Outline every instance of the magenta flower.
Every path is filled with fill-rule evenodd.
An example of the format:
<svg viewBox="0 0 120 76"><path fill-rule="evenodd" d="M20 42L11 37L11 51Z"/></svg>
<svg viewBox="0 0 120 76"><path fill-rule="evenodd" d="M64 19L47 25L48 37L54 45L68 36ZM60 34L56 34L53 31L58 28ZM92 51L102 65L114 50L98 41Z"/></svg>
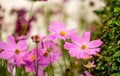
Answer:
<svg viewBox="0 0 120 76"><path fill-rule="evenodd" d="M17 65L19 67L22 65L20 64L24 64L22 57L23 57L26 51L27 47L27 46L26 42L22 40L17 43L16 44L15 40L13 36L9 36L8 39L8 43L0 42L0 48L4 49L3 50L0 54L0 58L2 58L8 60L8 62L14 64L12 65Z"/></svg>
<svg viewBox="0 0 120 76"><path fill-rule="evenodd" d="M45 67L49 65L51 61L53 64L61 55L60 48L52 41L44 41L43 44L43 48L39 51L41 51L41 54L39 58L39 63L40 65Z"/></svg>
<svg viewBox="0 0 120 76"><path fill-rule="evenodd" d="M81 74L77 76L94 76L92 75L87 71L84 71L84 74L86 75Z"/></svg>
<svg viewBox="0 0 120 76"><path fill-rule="evenodd" d="M45 76L43 70L42 71L40 67L38 70L38 76Z"/></svg>
<svg viewBox="0 0 120 76"><path fill-rule="evenodd" d="M35 66L36 54L36 50L34 48L32 51L28 52L23 56L23 60L25 63L25 71L27 72L31 72L35 73Z"/></svg>
<svg viewBox="0 0 120 76"><path fill-rule="evenodd" d="M9 64L7 64L7 68L8 72L12 75L10 76L13 76L13 66Z"/></svg>
<svg viewBox="0 0 120 76"><path fill-rule="evenodd" d="M85 65L83 65L87 68L92 68L97 66L95 65L94 64L94 60L93 62L89 62Z"/></svg>
<svg viewBox="0 0 120 76"><path fill-rule="evenodd" d="M72 41L73 43L66 42L64 45L64 48L70 51L69 52L69 53L71 57L76 57L77 59L84 58L86 58L89 54L89 56L97 54L95 53L100 51L99 45L100 46L102 43L102 41L98 39L99 40L94 40L90 42L90 32L87 32L83 33L83 34L81 38L78 37L72 38Z"/></svg>
<svg viewBox="0 0 120 76"><path fill-rule="evenodd" d="M35 75L36 71L35 73L35 67L36 63L35 65L36 55L36 49L35 48L31 51L26 53L24 57L23 58L23 59L25 63L25 71L28 72L33 72ZM38 76L44 76L44 73L42 69L41 70L41 65L39 65L38 72ZM40 50L39 53L38 55L40 55Z"/></svg>
<svg viewBox="0 0 120 76"><path fill-rule="evenodd" d="M85 75L88 76L94 76L92 75L88 72L88 71L84 71Z"/></svg>
<svg viewBox="0 0 120 76"><path fill-rule="evenodd" d="M29 19L26 19L27 10L25 9L18 9L20 10L16 9L13 9L11 12L11 14L15 14L13 13L17 14L16 25L14 32L15 33L13 33L17 41L18 40L24 40L28 38L30 34L31 28L31 23L34 21L36 21L36 17L32 15Z"/></svg>
<svg viewBox="0 0 120 76"><path fill-rule="evenodd" d="M51 38L55 40L56 39L63 39L63 40L71 38L72 36L76 34L74 30L73 29L69 30L67 30L64 23L62 22L51 22L49 27L49 31L52 32L52 35L50 35Z"/></svg>

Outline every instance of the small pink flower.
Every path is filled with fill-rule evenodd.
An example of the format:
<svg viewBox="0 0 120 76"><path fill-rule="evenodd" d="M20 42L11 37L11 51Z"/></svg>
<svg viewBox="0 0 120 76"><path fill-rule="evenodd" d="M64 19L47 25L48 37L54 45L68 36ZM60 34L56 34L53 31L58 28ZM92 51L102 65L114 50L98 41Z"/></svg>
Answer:
<svg viewBox="0 0 120 76"><path fill-rule="evenodd" d="M72 43L67 42L64 44L64 48L70 51L69 52L69 53L71 57L76 57L77 59L84 58L86 58L89 54L89 56L94 55L101 50L100 49L99 47L102 43L102 41L98 39L99 40L94 40L90 42L90 32L86 32L84 33L83 34L81 38L80 38L76 36L72 38Z"/></svg>
<svg viewBox="0 0 120 76"><path fill-rule="evenodd" d="M88 59L92 58L92 56L88 55L86 55L83 59L87 60Z"/></svg>
<svg viewBox="0 0 120 76"><path fill-rule="evenodd" d="M25 63L25 71L27 72L31 72L35 73L35 68L34 64L35 66L36 54L36 50L34 48L32 51L28 52L24 55L23 59Z"/></svg>
<svg viewBox="0 0 120 76"><path fill-rule="evenodd" d="M81 76L85 76L82 74L78 75Z"/></svg>
<svg viewBox="0 0 120 76"><path fill-rule="evenodd" d="M16 43L14 37L13 36L9 36L8 39L8 43L0 42L0 48L4 49L3 50L0 54L0 58L2 58L8 60L8 63L12 63L13 65L17 65L19 67L23 64L24 64L22 57L23 57L26 51L27 47L27 46L26 42L22 40Z"/></svg>
<svg viewBox="0 0 120 76"><path fill-rule="evenodd" d="M38 76L45 76L44 73L44 72L40 67L38 70Z"/></svg>
<svg viewBox="0 0 120 76"><path fill-rule="evenodd" d="M94 64L94 60L93 62L89 62L85 65L83 65L87 68L92 68L97 66L95 65Z"/></svg>
<svg viewBox="0 0 120 76"><path fill-rule="evenodd" d="M94 76L92 75L88 72L88 71L84 71L85 75L88 76Z"/></svg>
<svg viewBox="0 0 120 76"><path fill-rule="evenodd" d="M12 75L10 76L13 76L13 66L11 64L7 64L7 68L8 72Z"/></svg>
<svg viewBox="0 0 120 76"><path fill-rule="evenodd" d="M52 32L52 35L49 35L51 39L55 40L56 39L64 39L62 40L68 39L75 35L76 34L74 30L73 29L69 30L67 30L64 23L62 22L51 22L49 27L49 31Z"/></svg>
<svg viewBox="0 0 120 76"><path fill-rule="evenodd" d="M48 41L45 41L41 44L43 44L43 48L41 50L40 48L41 54L40 56L39 54L39 63L40 65L45 67L49 65L51 61L53 64L61 55L60 48L56 45L58 44L56 44L52 41L46 40Z"/></svg>
<svg viewBox="0 0 120 76"><path fill-rule="evenodd" d="M81 74L77 76L94 76L92 75L87 71L84 71L84 74L86 75Z"/></svg>

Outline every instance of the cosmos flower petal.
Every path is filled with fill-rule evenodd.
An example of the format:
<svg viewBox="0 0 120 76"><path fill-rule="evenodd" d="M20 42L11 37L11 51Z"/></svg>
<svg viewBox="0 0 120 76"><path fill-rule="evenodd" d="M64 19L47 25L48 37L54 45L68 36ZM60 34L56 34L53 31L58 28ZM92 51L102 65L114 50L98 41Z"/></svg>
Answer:
<svg viewBox="0 0 120 76"><path fill-rule="evenodd" d="M8 60L7 58L8 63L13 64L14 64L15 60L14 56L10 57Z"/></svg>
<svg viewBox="0 0 120 76"><path fill-rule="evenodd" d="M79 36L77 35L75 35L71 37L71 39L73 43L78 45L81 44L81 40Z"/></svg>
<svg viewBox="0 0 120 76"><path fill-rule="evenodd" d="M65 49L69 50L73 48L74 48L78 47L76 45L71 43L65 42L64 47Z"/></svg>
<svg viewBox="0 0 120 76"><path fill-rule="evenodd" d="M85 75L88 76L92 76L88 71L84 71Z"/></svg>
<svg viewBox="0 0 120 76"><path fill-rule="evenodd" d="M13 36L9 36L8 38L8 42L9 46L11 45L13 47L17 46L16 45L16 44L15 40Z"/></svg>
<svg viewBox="0 0 120 76"><path fill-rule="evenodd" d="M58 34L54 33L56 34L51 34L46 36L46 37L48 40L52 40L52 41L57 39L58 38Z"/></svg>
<svg viewBox="0 0 120 76"><path fill-rule="evenodd" d="M76 56L77 59L84 58L85 58L87 54L81 50L81 52L79 51Z"/></svg>
<svg viewBox="0 0 120 76"><path fill-rule="evenodd" d="M43 70L39 69L38 72L38 76L44 76L44 74Z"/></svg>
<svg viewBox="0 0 120 76"><path fill-rule="evenodd" d="M6 49L7 44L3 42L0 41L0 48L2 49Z"/></svg>
<svg viewBox="0 0 120 76"><path fill-rule="evenodd" d="M7 63L7 68L8 72L12 75L13 71L12 69L13 69L12 65L8 64Z"/></svg>
<svg viewBox="0 0 120 76"><path fill-rule="evenodd" d="M77 34L75 31L75 29L71 29L67 31L67 34L68 38L71 38L76 36Z"/></svg>
<svg viewBox="0 0 120 76"><path fill-rule="evenodd" d="M69 53L71 57L75 57L77 54L75 50L79 50L77 49L72 49L68 51L70 52Z"/></svg>
<svg viewBox="0 0 120 76"><path fill-rule="evenodd" d="M14 54L13 52L3 51L0 53L0 58L7 59L11 58Z"/></svg>
<svg viewBox="0 0 120 76"><path fill-rule="evenodd" d="M87 51L85 52L89 55L94 55L101 50L99 49L101 48L94 48L92 49L86 49Z"/></svg>
<svg viewBox="0 0 120 76"><path fill-rule="evenodd" d="M25 71L27 72L31 72L33 70L29 67L31 66L25 66Z"/></svg>
<svg viewBox="0 0 120 76"><path fill-rule="evenodd" d="M71 29L67 31L68 33L68 35L75 34L76 36L77 32L76 34L75 29Z"/></svg>
<svg viewBox="0 0 120 76"><path fill-rule="evenodd" d="M17 48L21 50L21 51L25 51L27 48L27 43L24 41L22 40L17 43Z"/></svg>
<svg viewBox="0 0 120 76"><path fill-rule="evenodd" d="M23 60L21 56L17 55L15 55L15 60L18 67L22 66L20 65L23 64Z"/></svg>
<svg viewBox="0 0 120 76"><path fill-rule="evenodd" d="M47 29L51 32L57 32L62 29L65 29L65 26L63 22L58 22L52 21L50 24L49 28Z"/></svg>
<svg viewBox="0 0 120 76"><path fill-rule="evenodd" d="M90 41L90 32L84 32L81 38L81 41L87 43Z"/></svg>
<svg viewBox="0 0 120 76"><path fill-rule="evenodd" d="M95 48L100 46L102 43L102 42L99 38L98 40L94 40L89 43L89 47L91 48Z"/></svg>

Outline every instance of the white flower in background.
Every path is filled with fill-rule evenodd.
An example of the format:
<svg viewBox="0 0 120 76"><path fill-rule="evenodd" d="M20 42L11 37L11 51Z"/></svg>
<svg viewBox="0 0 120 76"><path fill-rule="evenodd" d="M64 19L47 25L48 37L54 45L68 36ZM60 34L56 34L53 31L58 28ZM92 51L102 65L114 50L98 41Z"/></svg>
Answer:
<svg viewBox="0 0 120 76"><path fill-rule="evenodd" d="M63 21L65 16L63 15L66 14L67 14L68 17L66 19L66 24L68 28L78 28L79 31L80 29L79 25L83 26L80 23L80 18L83 18L86 22L87 23L89 24L96 20L100 20L99 19L93 12L93 10L95 10L101 8L105 5L101 0L68 0L67 2L63 3L63 0L49 0L46 2L42 1L38 2L38 1L33 3L33 7L32 12L35 12L36 9L42 7L40 6L44 6L43 8L46 12L46 10L50 10L58 14L51 15L50 17L50 21L54 21L52 20L59 21ZM25 0L10 0L12 1L4 0L0 0L0 3L5 9L6 10L4 14L5 25L9 27L10 26L12 26L10 30L9 28L7 29L11 31L8 33L11 34L12 34L15 24L15 22L16 16L12 15L10 15L10 10L14 8L18 9L22 8L26 8L29 11L31 7L32 3L31 1ZM35 34L39 32L43 34L43 35L47 33L46 32L45 30L46 30L44 18L43 17L47 14L40 14L42 15L37 15L37 19L38 21L34 23L33 22L32 29L32 33L30 34ZM38 29L41 28L41 30ZM29 16L28 14L27 16ZM28 13L29 15L29 12ZM59 12L61 13L58 13ZM9 19L10 18L12 19Z"/></svg>
<svg viewBox="0 0 120 76"><path fill-rule="evenodd" d="M101 0L82 0L82 4L84 5L86 9L91 10L91 11L99 9L105 6L105 3Z"/></svg>
<svg viewBox="0 0 120 76"><path fill-rule="evenodd" d="M85 19L88 23L92 23L94 21L100 20L99 19L97 15L93 13L94 10L98 10L102 9L105 5L105 3L101 0L82 0L81 3L82 1L82 6L84 9L82 17L83 15Z"/></svg>
<svg viewBox="0 0 120 76"><path fill-rule="evenodd" d="M72 27L78 27L78 30L80 30L84 31L82 30L94 21L99 21L99 17L92 11L99 9L103 9L101 8L105 6L105 5L103 1L99 0L69 0L66 4L65 2L64 11L67 15L68 16L66 22L67 20L67 24L71 24L72 22L76 22L75 24L79 24L75 26ZM81 20L85 21L84 24L81 22L79 21ZM69 21L73 21L71 22ZM84 28L81 28L82 27Z"/></svg>
<svg viewBox="0 0 120 76"><path fill-rule="evenodd" d="M74 19L79 17L80 14L79 14L81 10L80 8L80 4L81 4L80 0L71 0L67 2L64 6L64 12L70 17L74 18Z"/></svg>

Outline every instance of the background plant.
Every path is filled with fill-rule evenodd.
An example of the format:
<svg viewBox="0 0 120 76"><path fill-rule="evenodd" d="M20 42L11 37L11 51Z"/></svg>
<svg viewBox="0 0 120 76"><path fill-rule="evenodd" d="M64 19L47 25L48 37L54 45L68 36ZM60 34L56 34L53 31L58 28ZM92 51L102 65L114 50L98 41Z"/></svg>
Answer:
<svg viewBox="0 0 120 76"><path fill-rule="evenodd" d="M120 0L105 0L103 1L107 4L106 5L103 10L99 11L95 11L98 15L100 17L101 21L99 24L97 23L99 30L99 31L95 33L98 35L95 35L97 39L99 36L103 42L103 46L102 44L101 49L100 56L95 58L96 59L94 59L97 65L96 69L93 72L95 76L119 76L120 74L120 65L119 67L120 63Z"/></svg>

